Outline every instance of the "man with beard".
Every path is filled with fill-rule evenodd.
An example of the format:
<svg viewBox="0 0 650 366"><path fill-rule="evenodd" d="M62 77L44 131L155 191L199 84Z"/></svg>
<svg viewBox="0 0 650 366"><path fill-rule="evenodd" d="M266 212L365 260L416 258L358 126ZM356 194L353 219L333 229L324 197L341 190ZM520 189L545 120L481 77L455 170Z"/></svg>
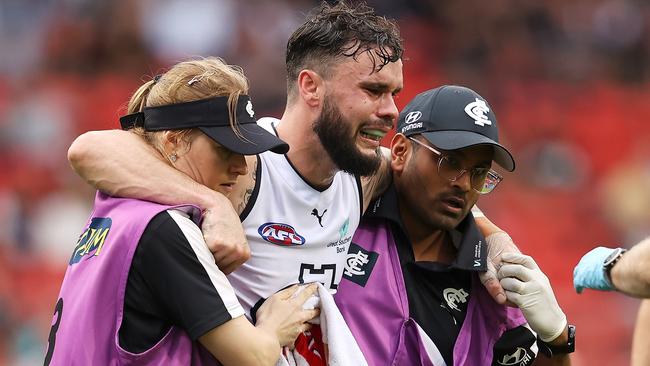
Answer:
<svg viewBox="0 0 650 366"><path fill-rule="evenodd" d="M548 280L530 256L512 253L502 254L504 263L498 273L509 300L520 308L511 308L495 303L479 281L478 273L487 269L486 243L506 234L496 233L485 238L480 232L470 211L481 195L491 192L503 178L491 168L492 160L508 171L514 170L514 161L510 153L499 143L496 117L486 101L472 90L457 86L443 86L419 94L401 111L396 134L391 143L391 167L394 183L371 204L354 236L347 259L348 263L335 299L361 349L370 365L531 365L539 349L553 358L538 358L537 364L569 365L574 343L574 327L567 324L566 317L558 305Z"/></svg>
<svg viewBox="0 0 650 366"><path fill-rule="evenodd" d="M282 119L262 118L258 123L290 144L290 151L285 155L262 154L246 157L250 172L232 183L230 198L245 231L245 239L238 239L242 229L233 223L234 212L229 212L223 196L197 184L158 160L145 144L123 131L90 132L78 138L69 150L69 158L76 172L99 189L117 196L132 197L170 204L175 202L194 203L206 210L203 225L204 234L215 232L231 235L221 239L222 247L211 246L220 269L228 274L250 256L249 260L228 276L246 312L280 289L295 283L319 282L332 291L336 289L341 278L348 247L362 213L386 176L374 174L385 160L381 158L379 140L393 128L398 112L393 98L402 88L402 44L396 24L376 14L366 5L349 6L341 2L336 5L322 4L292 35L288 42L286 56L288 99ZM251 249L242 253L246 239Z"/></svg>
<svg viewBox="0 0 650 366"><path fill-rule="evenodd" d="M286 57L288 95L286 108L281 119L263 118L257 122L290 144L289 153L275 157L265 153L246 158L250 171L230 186L232 207L224 196L198 184L159 161L146 145L123 131L89 132L79 137L69 149L69 158L75 171L100 190L114 195L149 200L166 204L193 203L204 209L203 232L219 266L228 276L246 311L281 288L294 283L319 282L332 291L337 288L343 272L349 244L363 212L373 197L386 188L389 174L386 159L382 159L379 141L393 126L398 114L393 97L402 89L402 43L395 23L377 15L366 5L349 6L341 1L335 5L321 4L292 35L288 42Z"/></svg>

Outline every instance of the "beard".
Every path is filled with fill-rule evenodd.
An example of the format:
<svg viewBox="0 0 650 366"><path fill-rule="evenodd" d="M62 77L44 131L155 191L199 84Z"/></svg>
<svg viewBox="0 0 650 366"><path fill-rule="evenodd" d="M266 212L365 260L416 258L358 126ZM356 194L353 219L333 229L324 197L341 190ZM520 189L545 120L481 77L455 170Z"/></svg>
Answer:
<svg viewBox="0 0 650 366"><path fill-rule="evenodd" d="M376 149L376 154L369 156L362 153L356 145L356 133L353 132L351 123L345 120L340 111L334 104L330 102L330 98L326 97L324 101L322 112L318 118L313 122L313 130L317 135L322 145L335 165L342 171L358 176L368 176L374 174L380 166L381 160L380 150Z"/></svg>

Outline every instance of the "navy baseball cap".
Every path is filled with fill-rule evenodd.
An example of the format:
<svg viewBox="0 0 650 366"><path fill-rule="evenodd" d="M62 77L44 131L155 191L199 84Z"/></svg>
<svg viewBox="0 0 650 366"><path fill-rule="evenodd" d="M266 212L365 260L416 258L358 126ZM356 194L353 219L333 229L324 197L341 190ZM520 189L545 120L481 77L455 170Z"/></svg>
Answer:
<svg viewBox="0 0 650 366"><path fill-rule="evenodd" d="M436 147L443 150L455 150L482 144L492 145L494 149L494 161L508 171L513 171L515 167L515 162L510 152L499 143L498 127L496 117L486 100L474 91L466 87L451 85L445 85L419 94L400 112L397 128L397 132L408 136L420 134Z"/></svg>

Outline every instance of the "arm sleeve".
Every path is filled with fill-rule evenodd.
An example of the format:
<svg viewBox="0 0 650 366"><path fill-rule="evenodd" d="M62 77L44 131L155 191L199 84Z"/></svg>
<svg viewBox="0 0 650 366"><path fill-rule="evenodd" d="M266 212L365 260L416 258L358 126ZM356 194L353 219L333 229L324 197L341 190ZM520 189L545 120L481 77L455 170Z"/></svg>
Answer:
<svg viewBox="0 0 650 366"><path fill-rule="evenodd" d="M169 210L158 215L147 228L139 244L140 255L138 256L140 273L155 299L161 306L165 315L171 323L186 330L190 336L194 340L218 326L245 313L239 303L233 290L226 277L218 268L205 242L198 226L192 222L186 214L176 210Z"/></svg>

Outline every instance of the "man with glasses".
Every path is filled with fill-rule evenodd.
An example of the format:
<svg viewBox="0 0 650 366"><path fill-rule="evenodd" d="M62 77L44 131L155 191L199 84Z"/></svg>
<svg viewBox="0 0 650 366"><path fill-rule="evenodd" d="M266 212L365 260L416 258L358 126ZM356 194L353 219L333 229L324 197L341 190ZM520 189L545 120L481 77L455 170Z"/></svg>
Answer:
<svg viewBox="0 0 650 366"><path fill-rule="evenodd" d="M386 192L370 205L348 251L346 268L335 299L370 365L531 365L539 350L551 357L538 359L537 364L569 365L574 345L574 327L569 325L553 294L549 281L530 257L519 254L502 254L503 264L498 273L509 300L520 308L508 307L494 302L478 279L478 273L487 269L486 241L502 240L499 233L483 238L470 211L481 195L491 192L503 178L491 168L492 160L508 171L514 171L515 164L511 154L498 143L497 121L493 112L484 99L472 90L457 86L444 86L421 93L415 97L400 114L396 135L391 142L391 164L393 183Z"/></svg>

